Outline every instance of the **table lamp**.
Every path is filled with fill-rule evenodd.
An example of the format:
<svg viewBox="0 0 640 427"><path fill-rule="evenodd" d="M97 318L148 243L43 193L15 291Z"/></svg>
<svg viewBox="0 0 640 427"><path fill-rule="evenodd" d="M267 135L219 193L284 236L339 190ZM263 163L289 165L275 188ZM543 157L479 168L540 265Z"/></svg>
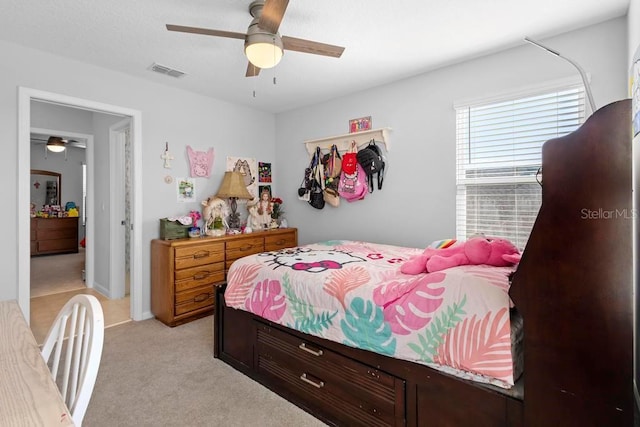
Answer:
<svg viewBox="0 0 640 427"><path fill-rule="evenodd" d="M254 198L247 189L244 183L244 176L239 172L226 171L222 183L216 195L216 197L223 199L229 199L230 201L231 213L228 222L230 229L240 229L240 222L239 215L236 211L237 207L237 199L244 199L248 200Z"/></svg>

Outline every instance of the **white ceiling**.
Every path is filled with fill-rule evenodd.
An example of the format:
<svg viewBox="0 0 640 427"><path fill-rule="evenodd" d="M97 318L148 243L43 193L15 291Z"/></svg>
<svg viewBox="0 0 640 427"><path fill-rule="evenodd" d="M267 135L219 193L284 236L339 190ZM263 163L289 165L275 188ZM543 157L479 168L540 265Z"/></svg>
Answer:
<svg viewBox="0 0 640 427"><path fill-rule="evenodd" d="M343 46L347 48L340 59L287 51L281 63L273 69L263 70L258 78L244 78L247 65L242 40L169 32L165 27L166 23L216 29L245 33L251 19L248 10L249 0L54 0L0 0L0 39L43 50L142 78L270 112L279 112L322 101L415 75L446 65L522 44L524 36L540 39L624 15L628 10L629 0L323 0L291 0L280 28L280 34ZM185 72L186 76L178 79L149 71L153 62Z"/></svg>

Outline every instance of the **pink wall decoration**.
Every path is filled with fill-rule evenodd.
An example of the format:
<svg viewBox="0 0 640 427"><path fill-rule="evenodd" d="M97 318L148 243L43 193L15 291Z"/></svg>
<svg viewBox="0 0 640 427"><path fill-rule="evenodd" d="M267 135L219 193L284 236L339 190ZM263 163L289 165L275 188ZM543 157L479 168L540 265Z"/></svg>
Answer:
<svg viewBox="0 0 640 427"><path fill-rule="evenodd" d="M214 149L210 148L207 152L199 151L195 151L187 144L187 151L190 164L190 171L192 177L209 177L214 158Z"/></svg>

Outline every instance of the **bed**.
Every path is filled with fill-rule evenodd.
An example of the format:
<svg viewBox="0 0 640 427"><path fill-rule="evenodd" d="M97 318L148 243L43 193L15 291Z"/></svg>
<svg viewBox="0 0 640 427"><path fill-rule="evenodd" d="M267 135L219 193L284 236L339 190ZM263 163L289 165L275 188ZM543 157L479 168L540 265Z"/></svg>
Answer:
<svg viewBox="0 0 640 427"><path fill-rule="evenodd" d="M325 242L239 259L229 271L227 287L216 292L214 355L331 425L457 426L630 425L633 419L633 370L632 229L630 103L627 99L601 108L580 129L565 137L548 141L543 148L543 203L518 269L506 267L466 266L406 278L399 275L398 265L420 249L351 241ZM321 291L310 296L309 286Z"/></svg>

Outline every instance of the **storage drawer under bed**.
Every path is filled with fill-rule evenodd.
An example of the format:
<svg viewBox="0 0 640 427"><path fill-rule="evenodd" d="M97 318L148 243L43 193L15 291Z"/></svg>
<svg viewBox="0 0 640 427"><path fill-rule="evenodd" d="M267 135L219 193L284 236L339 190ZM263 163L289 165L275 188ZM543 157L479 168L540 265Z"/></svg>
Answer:
<svg viewBox="0 0 640 427"><path fill-rule="evenodd" d="M282 386L303 397L307 404L340 419L346 425L391 426L400 426L405 424L405 384L403 380L341 355L306 342L281 330L257 321L257 346L254 358L255 369L261 374L275 378Z"/></svg>

